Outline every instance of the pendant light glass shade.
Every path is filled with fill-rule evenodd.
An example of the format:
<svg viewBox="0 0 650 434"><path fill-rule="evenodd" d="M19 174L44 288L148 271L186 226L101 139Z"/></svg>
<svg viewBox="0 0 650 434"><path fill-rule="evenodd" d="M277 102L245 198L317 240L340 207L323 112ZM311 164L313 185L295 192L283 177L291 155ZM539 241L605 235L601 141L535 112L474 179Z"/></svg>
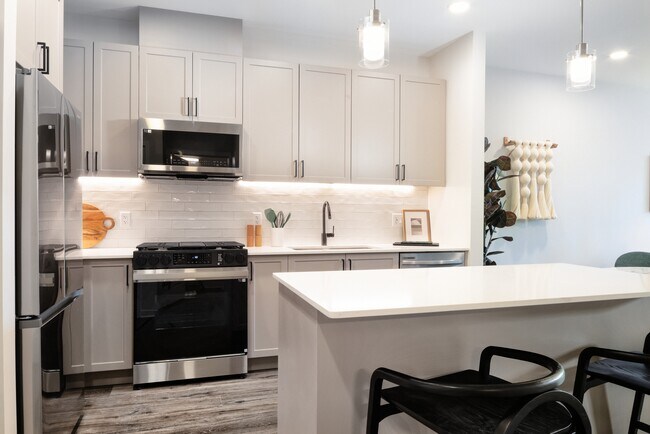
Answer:
<svg viewBox="0 0 650 434"><path fill-rule="evenodd" d="M567 54L566 89L573 92L584 91L595 89L596 65L596 55L595 51L589 53L587 44L584 41L584 0L580 0L581 13L580 20L580 42L575 51L572 51Z"/></svg>
<svg viewBox="0 0 650 434"><path fill-rule="evenodd" d="M586 44L580 44L576 50L572 51L567 54L567 76L566 87L567 91L586 91L595 89L596 67L596 61L597 57L595 51L588 53Z"/></svg>
<svg viewBox="0 0 650 434"><path fill-rule="evenodd" d="M389 63L389 25L388 20L382 22L379 9L372 9L369 15L361 20L358 28L359 38L359 46L362 58L359 62L360 66L370 69L376 69L386 67Z"/></svg>

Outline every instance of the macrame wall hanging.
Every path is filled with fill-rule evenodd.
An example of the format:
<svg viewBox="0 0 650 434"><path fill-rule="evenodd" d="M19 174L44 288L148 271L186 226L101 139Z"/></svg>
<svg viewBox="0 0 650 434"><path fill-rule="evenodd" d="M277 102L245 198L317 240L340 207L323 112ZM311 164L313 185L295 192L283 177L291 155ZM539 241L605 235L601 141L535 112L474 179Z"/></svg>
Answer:
<svg viewBox="0 0 650 434"><path fill-rule="evenodd" d="M511 170L509 174L519 175L510 179L512 185L507 190L506 209L515 213L518 220L534 220L553 219L557 218L552 196L551 177L554 168L553 159L553 150L559 146L549 141L540 142L512 140L505 136L503 145L509 150L511 159Z"/></svg>

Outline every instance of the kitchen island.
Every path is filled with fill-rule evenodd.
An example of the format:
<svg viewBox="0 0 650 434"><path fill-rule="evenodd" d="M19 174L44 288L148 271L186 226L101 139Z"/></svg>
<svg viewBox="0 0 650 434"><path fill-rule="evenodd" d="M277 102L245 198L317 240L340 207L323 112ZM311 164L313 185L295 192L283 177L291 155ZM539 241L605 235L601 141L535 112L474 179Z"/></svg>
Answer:
<svg viewBox="0 0 650 434"><path fill-rule="evenodd" d="M280 433L359 433L365 430L369 383L373 370L382 366L426 378L478 366L479 353L485 346L496 345L523 349L545 354L558 360L567 370L566 390L572 389L575 365L581 348L593 345L640 351L645 336L650 330L650 274L625 272L618 269L602 269L564 264L541 264L491 267L296 273L276 273L275 278L281 283L279 364L278 427ZM600 388L590 392L586 403L596 432L612 432L612 427L626 428L633 396L616 390ZM380 426L382 433L429 432L402 414L385 419ZM527 373L517 365L507 366L507 379L516 380Z"/></svg>

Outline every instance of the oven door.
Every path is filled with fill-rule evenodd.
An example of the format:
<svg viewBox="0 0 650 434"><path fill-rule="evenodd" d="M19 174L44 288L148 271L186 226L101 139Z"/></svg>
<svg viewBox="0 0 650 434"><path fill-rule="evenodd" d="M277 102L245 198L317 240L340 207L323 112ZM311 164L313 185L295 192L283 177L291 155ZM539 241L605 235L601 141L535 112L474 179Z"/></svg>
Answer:
<svg viewBox="0 0 650 434"><path fill-rule="evenodd" d="M134 364L153 362L247 354L247 268L234 267L218 269L146 270L134 270L135 294L134 342Z"/></svg>

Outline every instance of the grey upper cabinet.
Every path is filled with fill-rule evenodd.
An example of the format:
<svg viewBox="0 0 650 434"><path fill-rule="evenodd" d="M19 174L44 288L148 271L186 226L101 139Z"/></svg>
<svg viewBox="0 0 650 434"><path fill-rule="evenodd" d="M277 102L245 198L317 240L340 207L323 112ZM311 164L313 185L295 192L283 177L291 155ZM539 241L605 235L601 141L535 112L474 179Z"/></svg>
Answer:
<svg viewBox="0 0 650 434"><path fill-rule="evenodd" d="M197 121L237 124L242 124L242 58L235 56L193 52L192 86L193 100L192 115Z"/></svg>
<svg viewBox="0 0 650 434"><path fill-rule="evenodd" d="M299 149L299 178L304 181L321 182L350 182L351 82L351 70L347 69L300 65Z"/></svg>
<svg viewBox="0 0 650 434"><path fill-rule="evenodd" d="M63 40L64 28L64 0L18 0L17 5L17 33L16 60L23 68L37 68L42 71L45 77L58 89L63 89L63 54L64 45Z"/></svg>
<svg viewBox="0 0 650 434"><path fill-rule="evenodd" d="M170 120L195 120L200 121L238 124L242 124L242 57L162 48L140 47L140 116L144 118L160 118Z"/></svg>
<svg viewBox="0 0 650 434"><path fill-rule="evenodd" d="M244 117L243 121L244 141L244 177L248 180L271 181L291 181L298 178L298 140L299 66L295 64L245 59L244 66L244 79L246 83L244 90Z"/></svg>
<svg viewBox="0 0 650 434"><path fill-rule="evenodd" d="M446 181L445 169L446 165L446 84L444 80L413 78L401 76L400 142L400 182L410 185L421 185L444 186Z"/></svg>
<svg viewBox="0 0 650 434"><path fill-rule="evenodd" d="M170 120L187 120L191 114L192 78L192 52L160 48L140 47L140 117L147 118L160 118Z"/></svg>
<svg viewBox="0 0 650 434"><path fill-rule="evenodd" d="M137 132L138 46L70 40L65 41L64 73L64 94L82 114L83 129L81 162L83 174L102 176L135 176L137 172L138 138Z"/></svg>
<svg viewBox="0 0 650 434"><path fill-rule="evenodd" d="M66 39L64 49L64 71L63 92L66 97L82 115L82 138L81 155L76 156L82 163L82 169L80 175L90 175L92 168L90 161L90 156L93 151L93 42Z"/></svg>
<svg viewBox="0 0 650 434"><path fill-rule="evenodd" d="M138 112L137 98L138 82L138 47L128 45L101 43L95 43L94 50L93 152L91 158L92 166L97 174L108 176L135 176L137 172L137 154L138 136L137 132Z"/></svg>
<svg viewBox="0 0 650 434"><path fill-rule="evenodd" d="M352 155L351 179L353 183L392 184L399 183L399 145L400 79L399 75L394 75L364 71L354 71L352 75L352 139L351 143Z"/></svg>

